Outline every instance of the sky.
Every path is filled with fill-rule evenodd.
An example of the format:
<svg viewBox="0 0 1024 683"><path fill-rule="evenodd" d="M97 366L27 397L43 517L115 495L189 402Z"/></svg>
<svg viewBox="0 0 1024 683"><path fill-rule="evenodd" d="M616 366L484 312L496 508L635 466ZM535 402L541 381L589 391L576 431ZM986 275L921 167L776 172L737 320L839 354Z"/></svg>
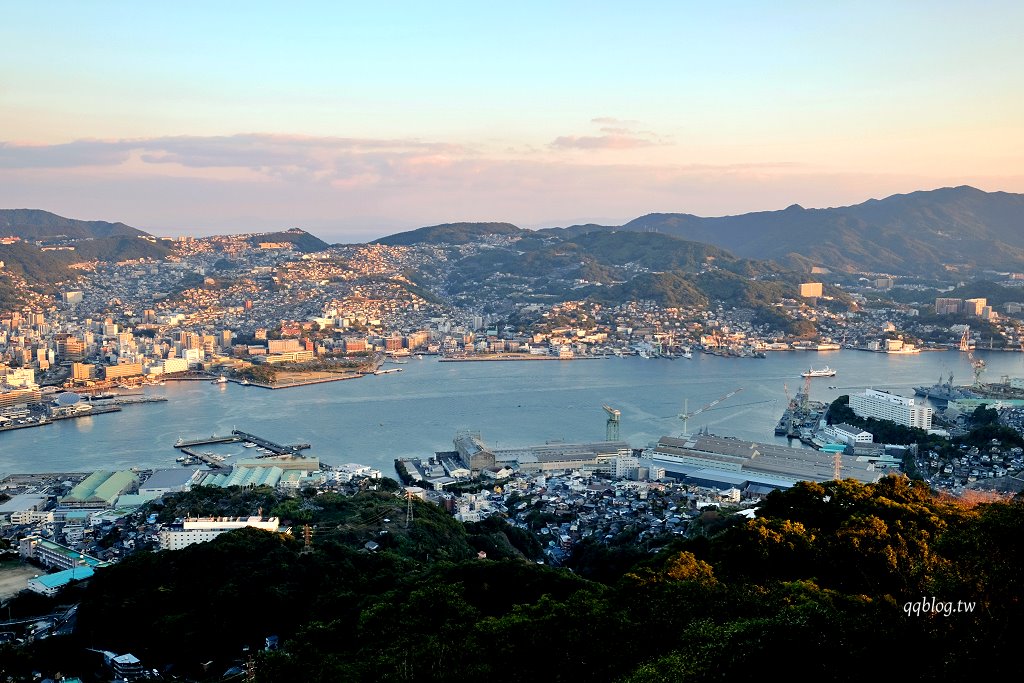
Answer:
<svg viewBox="0 0 1024 683"><path fill-rule="evenodd" d="M842 206L899 193L967 184L988 191L1024 192L1024 50L1019 46L1024 4L1019 2L669 2L294 2L61 2L4 4L0 34L0 208L37 208L80 219L121 221L159 235L207 234L303 228L331 242L357 242L417 227L453 221L506 221L530 228L587 223L619 224L654 211L716 216L785 208Z"/></svg>

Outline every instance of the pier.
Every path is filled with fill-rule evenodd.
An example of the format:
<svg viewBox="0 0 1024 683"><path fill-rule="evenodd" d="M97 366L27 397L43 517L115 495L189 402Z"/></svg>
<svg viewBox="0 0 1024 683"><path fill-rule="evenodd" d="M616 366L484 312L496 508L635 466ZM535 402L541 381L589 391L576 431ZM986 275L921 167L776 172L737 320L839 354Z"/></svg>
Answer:
<svg viewBox="0 0 1024 683"><path fill-rule="evenodd" d="M218 469L227 468L228 466L224 464L223 457L219 458L203 453L194 450L186 446L177 445L176 447L189 457L200 461L214 469Z"/></svg>
<svg viewBox="0 0 1024 683"><path fill-rule="evenodd" d="M122 393L121 397L117 397L112 401L116 405L128 405L161 402L165 402L169 399L165 397L148 396L138 395L123 395Z"/></svg>
<svg viewBox="0 0 1024 683"><path fill-rule="evenodd" d="M271 453L253 456L257 458L283 455L304 457L300 451L311 448L311 444L305 443L290 445L283 445L240 430L232 430L231 435L219 436L214 434L208 437L186 440L179 438L174 447L193 459L199 460L214 468L226 468L223 457L200 452L194 448L207 445L238 443L242 442L249 443L262 448Z"/></svg>
<svg viewBox="0 0 1024 683"><path fill-rule="evenodd" d="M222 436L210 435L212 436L191 440L185 440L179 439L175 444L176 448L182 449L205 445L229 443L234 443L243 440L236 435Z"/></svg>
<svg viewBox="0 0 1024 683"><path fill-rule="evenodd" d="M232 433L237 440L251 443L270 451L275 455L288 455L304 457L299 451L311 448L311 444L305 443L290 445L282 445L239 430L233 430Z"/></svg>

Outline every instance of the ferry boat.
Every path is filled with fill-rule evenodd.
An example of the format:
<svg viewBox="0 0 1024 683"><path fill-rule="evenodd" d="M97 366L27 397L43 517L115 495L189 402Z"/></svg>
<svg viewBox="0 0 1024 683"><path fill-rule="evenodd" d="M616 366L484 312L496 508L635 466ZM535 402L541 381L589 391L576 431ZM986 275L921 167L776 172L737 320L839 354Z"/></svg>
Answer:
<svg viewBox="0 0 1024 683"><path fill-rule="evenodd" d="M826 365L824 368L816 370L812 367L807 371L801 373L801 377L831 377L837 374L835 370Z"/></svg>

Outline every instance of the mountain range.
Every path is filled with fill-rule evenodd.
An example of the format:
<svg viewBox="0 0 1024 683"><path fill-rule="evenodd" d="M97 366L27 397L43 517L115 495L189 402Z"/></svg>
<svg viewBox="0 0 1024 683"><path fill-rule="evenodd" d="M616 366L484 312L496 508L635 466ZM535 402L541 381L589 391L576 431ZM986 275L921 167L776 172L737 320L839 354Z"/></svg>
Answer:
<svg viewBox="0 0 1024 683"><path fill-rule="evenodd" d="M491 254L480 254L462 264L467 272L488 270L537 276L551 272L605 285L624 284L623 269L638 268L645 271L696 271L709 260L738 276L757 276L776 269L808 274L814 266L847 273L868 272L936 277L950 270L965 271L986 269L1024 271L1024 194L986 192L966 185L895 195L844 207L807 209L795 204L784 210L707 218L685 213L650 213L618 226L590 224L527 230L505 222L447 223L394 234L375 241L387 245L439 244L462 245L483 241L501 247ZM166 245L143 231L120 222L74 220L37 209L0 209L0 236L15 235L29 242L76 243L76 258L115 258L162 257ZM291 242L298 251L307 252L324 249L330 245L303 230L294 229L252 237L253 241ZM18 248L1 250L8 268L34 278L36 257ZM653 233L667 239L628 237L637 233Z"/></svg>
<svg viewBox="0 0 1024 683"><path fill-rule="evenodd" d="M540 229L536 233L565 239L598 232L653 232L717 246L740 258L768 260L805 272L815 265L842 272L879 272L909 275L936 275L951 266L983 269L1024 270L1024 195L1002 192L985 192L966 185L890 196L846 207L807 209L795 204L786 209L719 217L704 217L683 213L651 213L618 226L590 224ZM461 244L483 236L508 236L524 230L507 223L453 223L421 228L376 240L384 244L444 243Z"/></svg>

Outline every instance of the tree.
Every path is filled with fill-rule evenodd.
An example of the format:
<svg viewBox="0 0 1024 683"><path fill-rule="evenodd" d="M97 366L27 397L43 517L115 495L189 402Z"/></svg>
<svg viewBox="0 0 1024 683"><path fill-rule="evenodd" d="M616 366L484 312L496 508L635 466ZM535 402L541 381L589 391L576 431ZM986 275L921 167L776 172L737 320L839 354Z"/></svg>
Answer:
<svg viewBox="0 0 1024 683"><path fill-rule="evenodd" d="M979 427L996 424L999 418L999 412L995 409L987 407L987 404L981 404L975 408L970 418L972 425Z"/></svg>

